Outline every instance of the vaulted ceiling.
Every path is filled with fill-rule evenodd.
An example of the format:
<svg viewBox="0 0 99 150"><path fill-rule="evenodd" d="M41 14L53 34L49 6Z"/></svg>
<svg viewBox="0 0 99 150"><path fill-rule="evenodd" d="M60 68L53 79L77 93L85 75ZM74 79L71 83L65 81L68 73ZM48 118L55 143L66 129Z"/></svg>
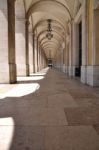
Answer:
<svg viewBox="0 0 99 150"><path fill-rule="evenodd" d="M66 37L69 33L70 32L69 29L68 25L70 21L74 16L78 8L81 4L83 0L24 0L27 17L29 18L30 23L29 32L36 32L37 36L39 37L38 39L41 46L45 53L48 58L51 56L49 56L50 54L53 59L55 56L57 51L63 49L65 49L64 48ZM48 24L47 20L50 19L52 20L51 24L52 26L52 30L53 38L50 40L49 41L46 37Z"/></svg>

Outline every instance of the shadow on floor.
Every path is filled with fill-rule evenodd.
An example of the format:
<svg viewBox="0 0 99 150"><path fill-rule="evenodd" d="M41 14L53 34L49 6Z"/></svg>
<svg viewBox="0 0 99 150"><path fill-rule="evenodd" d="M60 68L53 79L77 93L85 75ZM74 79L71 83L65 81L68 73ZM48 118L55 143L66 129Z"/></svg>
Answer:
<svg viewBox="0 0 99 150"><path fill-rule="evenodd" d="M23 84L23 88L27 85L35 84L36 83L40 85L33 93L32 91L28 94L23 96L15 97L10 97L11 92L7 98L0 99L0 150L55 150L59 149L60 150L64 150L68 149L69 150L73 149L82 150L99 150L99 137L97 133L99 132L99 103L98 98L99 100L99 89L95 92L92 88L82 85L77 81L66 78L64 74L62 74L57 71L52 69L42 80L35 81L27 80L21 81L21 84ZM25 90L32 90L28 88ZM19 87L19 93L21 90ZM12 91L13 94L17 94ZM54 100L56 103L55 105ZM96 134L95 129L97 132ZM71 101L71 103L68 102Z"/></svg>

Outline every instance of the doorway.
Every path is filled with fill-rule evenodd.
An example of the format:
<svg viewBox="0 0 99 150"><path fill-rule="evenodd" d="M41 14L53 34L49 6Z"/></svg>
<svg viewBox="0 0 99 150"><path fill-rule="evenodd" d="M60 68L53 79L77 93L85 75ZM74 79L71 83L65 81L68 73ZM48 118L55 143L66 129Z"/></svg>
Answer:
<svg viewBox="0 0 99 150"><path fill-rule="evenodd" d="M79 25L79 76L81 76L81 72L82 60L82 22L80 22Z"/></svg>
<svg viewBox="0 0 99 150"><path fill-rule="evenodd" d="M81 77L81 73L82 59L82 23L81 21L78 25L78 67L74 68L76 69L75 72L75 76L80 77Z"/></svg>

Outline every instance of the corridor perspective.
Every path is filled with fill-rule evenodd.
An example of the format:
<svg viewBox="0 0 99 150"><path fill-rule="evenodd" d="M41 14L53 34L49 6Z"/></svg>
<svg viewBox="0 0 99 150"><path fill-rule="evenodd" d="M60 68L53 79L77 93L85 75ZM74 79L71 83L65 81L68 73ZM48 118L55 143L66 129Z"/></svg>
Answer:
<svg viewBox="0 0 99 150"><path fill-rule="evenodd" d="M49 69L47 68L36 74L29 77L23 77L23 80L19 78L18 84L12 86L6 85L1 89L5 89L5 91L3 90L0 100L0 150L99 150L99 89L94 89L90 87L81 84L78 79L71 79L67 77L62 73L54 69ZM27 90L30 93L26 93Z"/></svg>
<svg viewBox="0 0 99 150"><path fill-rule="evenodd" d="M99 0L0 0L0 150L99 150Z"/></svg>

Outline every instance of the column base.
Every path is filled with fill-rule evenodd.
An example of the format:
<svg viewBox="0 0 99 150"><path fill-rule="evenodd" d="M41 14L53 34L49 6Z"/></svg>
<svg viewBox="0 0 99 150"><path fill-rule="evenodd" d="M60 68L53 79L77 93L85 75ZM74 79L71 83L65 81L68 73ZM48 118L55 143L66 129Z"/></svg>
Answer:
<svg viewBox="0 0 99 150"><path fill-rule="evenodd" d="M64 63L63 67L63 71L62 69L63 73L66 73L66 65Z"/></svg>
<svg viewBox="0 0 99 150"><path fill-rule="evenodd" d="M17 76L26 76L26 65L24 64L17 64Z"/></svg>
<svg viewBox="0 0 99 150"><path fill-rule="evenodd" d="M17 82L17 77L16 68L16 64L9 64L9 68L10 80L11 85L12 84Z"/></svg>
<svg viewBox="0 0 99 150"><path fill-rule="evenodd" d="M33 72L33 65L30 64L29 66L30 70L30 74L33 74L34 70Z"/></svg>
<svg viewBox="0 0 99 150"><path fill-rule="evenodd" d="M35 65L35 73L39 72L38 71L37 65ZM43 70L43 67L42 68Z"/></svg>
<svg viewBox="0 0 99 150"><path fill-rule="evenodd" d="M28 63L26 66L26 76L29 76L30 74L30 68Z"/></svg>
<svg viewBox="0 0 99 150"><path fill-rule="evenodd" d="M39 67L37 67L37 72L39 72Z"/></svg>
<svg viewBox="0 0 99 150"><path fill-rule="evenodd" d="M14 64L2 64L4 63L0 64L0 71L1 69L0 74L0 83L3 84L16 83L17 82L16 73L16 65Z"/></svg>
<svg viewBox="0 0 99 150"><path fill-rule="evenodd" d="M73 66L69 66L68 68L69 72L69 76L71 76L72 78L73 74Z"/></svg>
<svg viewBox="0 0 99 150"><path fill-rule="evenodd" d="M95 87L99 86L99 66L87 66L87 84L91 86L95 86Z"/></svg>
<svg viewBox="0 0 99 150"><path fill-rule="evenodd" d="M57 69L60 70L60 66L58 65L54 67Z"/></svg>
<svg viewBox="0 0 99 150"><path fill-rule="evenodd" d="M77 76L76 75L76 68L78 68L78 66L74 66L72 67L73 69L73 77Z"/></svg>
<svg viewBox="0 0 99 150"><path fill-rule="evenodd" d="M0 83L10 83L9 69L9 65L7 64L0 63Z"/></svg>
<svg viewBox="0 0 99 150"><path fill-rule="evenodd" d="M69 69L68 66L65 66L65 72L68 76L69 73Z"/></svg>
<svg viewBox="0 0 99 150"><path fill-rule="evenodd" d="M82 66L81 69L81 82L85 84L87 84L94 87L98 87L99 85L99 66Z"/></svg>
<svg viewBox="0 0 99 150"><path fill-rule="evenodd" d="M81 66L81 82L84 84L88 83L87 82L87 66Z"/></svg>

